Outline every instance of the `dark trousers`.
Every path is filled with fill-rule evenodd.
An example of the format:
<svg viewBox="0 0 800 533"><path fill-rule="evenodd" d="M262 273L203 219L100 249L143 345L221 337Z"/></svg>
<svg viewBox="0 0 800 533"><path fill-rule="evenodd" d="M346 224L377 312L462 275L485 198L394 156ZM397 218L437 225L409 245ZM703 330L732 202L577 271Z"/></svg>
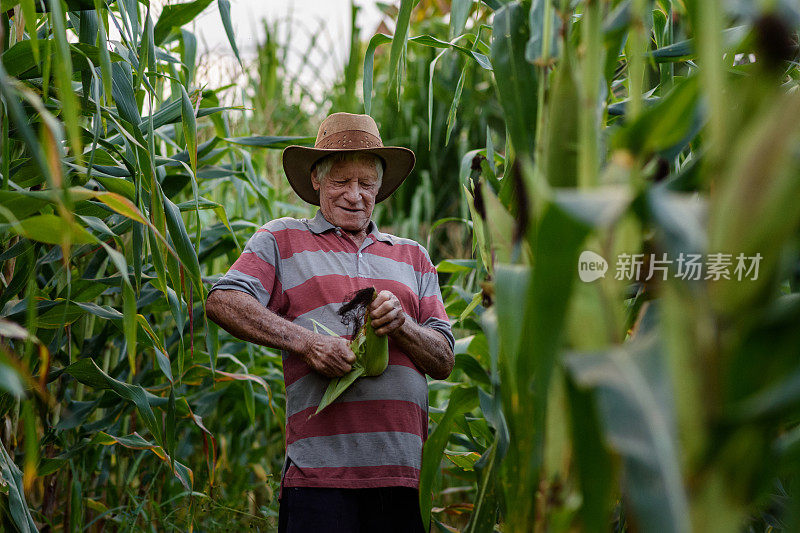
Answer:
<svg viewBox="0 0 800 533"><path fill-rule="evenodd" d="M416 489L405 487L389 487L365 489L313 488L307 487L284 487L279 510L279 533L392 533L424 533L419 504L419 494Z"/></svg>

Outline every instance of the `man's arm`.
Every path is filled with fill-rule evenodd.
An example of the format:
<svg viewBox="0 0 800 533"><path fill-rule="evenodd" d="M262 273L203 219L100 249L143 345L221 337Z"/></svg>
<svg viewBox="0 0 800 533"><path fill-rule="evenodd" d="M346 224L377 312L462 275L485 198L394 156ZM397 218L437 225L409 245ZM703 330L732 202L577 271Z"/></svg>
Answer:
<svg viewBox="0 0 800 533"><path fill-rule="evenodd" d="M328 377L337 377L349 372L355 357L346 340L339 337L321 335L306 329L283 318L266 308L253 297L242 291L217 289L209 294L206 304L207 315L213 321L238 338L252 343L285 350L298 355L314 370Z"/></svg>
<svg viewBox="0 0 800 533"><path fill-rule="evenodd" d="M403 352L409 355L419 368L435 379L446 379L452 371L454 364L454 356L449 343L441 333L435 329L419 325L406 315L398 298L393 293L384 290L380 292L370 305L369 309L374 327L377 335L389 335L400 347Z"/></svg>

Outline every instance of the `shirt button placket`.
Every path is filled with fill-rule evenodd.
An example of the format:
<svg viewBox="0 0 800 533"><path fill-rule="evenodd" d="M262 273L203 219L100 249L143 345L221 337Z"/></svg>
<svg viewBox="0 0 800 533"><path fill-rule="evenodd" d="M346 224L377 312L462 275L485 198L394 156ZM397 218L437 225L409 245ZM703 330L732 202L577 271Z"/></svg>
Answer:
<svg viewBox="0 0 800 533"><path fill-rule="evenodd" d="M372 243L372 239L368 237L364 242L361 247L358 251L356 255L356 276L359 277L362 269L361 267L363 258L363 254L362 250L367 246Z"/></svg>

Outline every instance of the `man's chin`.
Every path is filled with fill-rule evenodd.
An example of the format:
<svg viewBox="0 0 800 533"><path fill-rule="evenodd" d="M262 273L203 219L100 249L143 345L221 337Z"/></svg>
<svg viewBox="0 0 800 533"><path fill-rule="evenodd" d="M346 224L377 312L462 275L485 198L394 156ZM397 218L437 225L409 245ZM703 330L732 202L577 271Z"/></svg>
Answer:
<svg viewBox="0 0 800 533"><path fill-rule="evenodd" d="M350 233L354 233L359 232L362 228L362 226L348 225L344 225L340 226L343 230Z"/></svg>
<svg viewBox="0 0 800 533"><path fill-rule="evenodd" d="M361 211L339 211L343 214L337 218L340 220L339 226L345 229L353 228L355 230L363 226L368 221L368 217Z"/></svg>

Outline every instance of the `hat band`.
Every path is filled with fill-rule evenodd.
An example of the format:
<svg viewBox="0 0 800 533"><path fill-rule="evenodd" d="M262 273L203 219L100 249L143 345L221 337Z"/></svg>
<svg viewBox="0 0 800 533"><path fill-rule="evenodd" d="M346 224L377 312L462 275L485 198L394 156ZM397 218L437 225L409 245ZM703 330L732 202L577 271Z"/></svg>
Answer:
<svg viewBox="0 0 800 533"><path fill-rule="evenodd" d="M322 149L354 149L363 148L367 149L372 148L383 147L382 139L362 130L346 130L330 134L319 141L315 144L315 148Z"/></svg>

